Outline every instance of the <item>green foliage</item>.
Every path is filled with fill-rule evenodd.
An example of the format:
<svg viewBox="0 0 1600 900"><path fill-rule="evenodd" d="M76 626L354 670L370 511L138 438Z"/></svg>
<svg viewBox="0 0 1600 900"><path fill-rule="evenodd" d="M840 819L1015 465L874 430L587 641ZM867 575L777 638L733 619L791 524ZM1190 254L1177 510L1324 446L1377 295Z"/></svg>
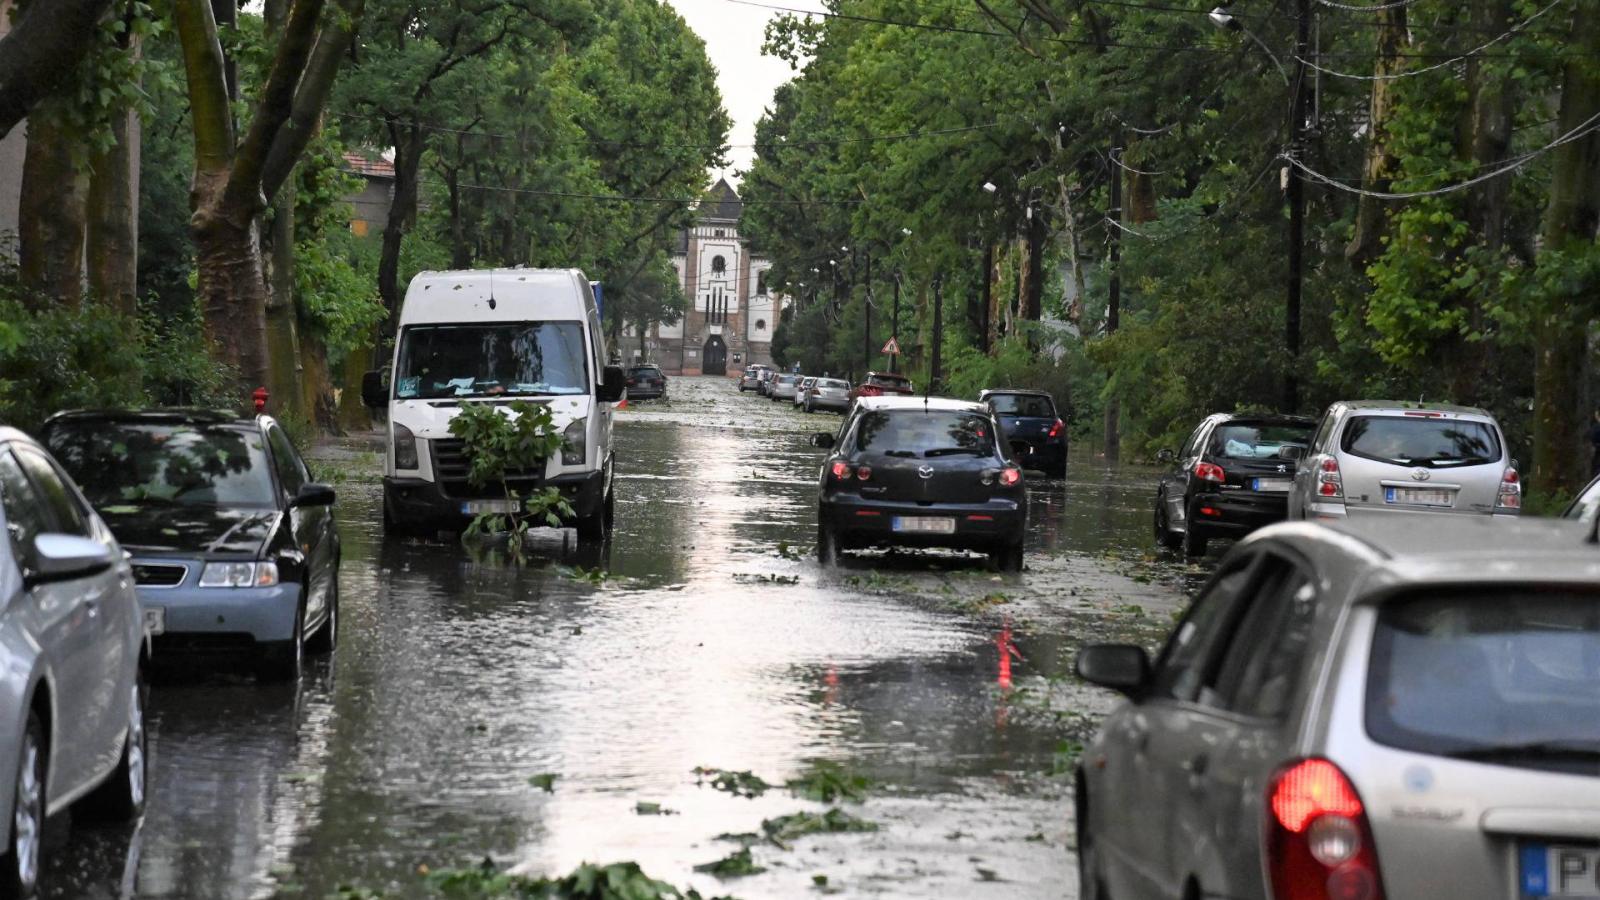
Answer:
<svg viewBox="0 0 1600 900"><path fill-rule="evenodd" d="M529 777L527 782L532 786L538 788L547 793L553 793L554 783L560 776L554 773L540 773Z"/></svg>
<svg viewBox="0 0 1600 900"><path fill-rule="evenodd" d="M831 761L821 760L813 763L809 769L796 778L788 780L785 785L795 796L823 803L832 803L840 801L862 802L871 784L870 778L849 772Z"/></svg>
<svg viewBox="0 0 1600 900"><path fill-rule="evenodd" d="M851 815L839 808L834 807L820 813L801 812L762 821L762 831L770 840L782 846L804 836L825 833L856 833L877 831L878 827L876 823Z"/></svg>
<svg viewBox="0 0 1600 900"><path fill-rule="evenodd" d="M764 867L754 864L750 847L744 847L722 858L709 863L695 866L695 871L710 873L720 878L740 877L757 874L766 871Z"/></svg>
<svg viewBox="0 0 1600 900"><path fill-rule="evenodd" d="M520 549L528 531L536 522L559 528L563 517L570 518L576 513L557 487L545 487L524 497L508 485L510 473L523 470L542 470L549 457L560 450L564 440L553 424L548 406L517 400L505 408L490 404L465 404L449 425L450 434L464 441L464 453L469 463L468 480L476 488L497 482L516 508L506 513L483 513L476 516L465 535L506 533L510 537L513 549Z"/></svg>
<svg viewBox="0 0 1600 900"><path fill-rule="evenodd" d="M693 771L697 778L697 785L705 783L707 778L714 789L725 792L737 797L754 798L760 796L770 789L771 785L748 770L734 771L708 767L696 767Z"/></svg>
<svg viewBox="0 0 1600 900"><path fill-rule="evenodd" d="M437 895L454 900L701 900L701 895L695 890L682 891L667 883L649 878L636 863L627 862L603 865L584 863L568 875L556 878L515 875L503 871L486 859L480 866L469 869L450 869L428 873L426 883Z"/></svg>

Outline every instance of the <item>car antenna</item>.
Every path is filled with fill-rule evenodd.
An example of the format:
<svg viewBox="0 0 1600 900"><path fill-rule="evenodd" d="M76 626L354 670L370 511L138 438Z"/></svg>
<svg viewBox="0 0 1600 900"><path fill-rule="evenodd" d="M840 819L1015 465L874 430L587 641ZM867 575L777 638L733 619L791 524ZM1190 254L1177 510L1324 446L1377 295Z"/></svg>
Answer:
<svg viewBox="0 0 1600 900"><path fill-rule="evenodd" d="M488 272L488 279L489 295L487 303L488 307L492 310L496 309L496 300L494 296L493 283L494 267L491 267Z"/></svg>

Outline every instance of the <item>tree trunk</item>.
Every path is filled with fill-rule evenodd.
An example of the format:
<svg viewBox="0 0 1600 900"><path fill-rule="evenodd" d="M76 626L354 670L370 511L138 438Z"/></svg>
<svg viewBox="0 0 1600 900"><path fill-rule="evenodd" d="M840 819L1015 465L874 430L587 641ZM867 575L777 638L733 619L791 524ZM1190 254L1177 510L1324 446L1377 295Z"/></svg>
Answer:
<svg viewBox="0 0 1600 900"><path fill-rule="evenodd" d="M470 269L472 259L471 248L466 236L465 224L461 207L460 171L459 167L453 167L447 170L446 179L448 194L452 256L452 269Z"/></svg>
<svg viewBox="0 0 1600 900"><path fill-rule="evenodd" d="M237 369L243 387L268 385L266 309L268 294L261 252L258 215L243 215L219 209L220 194L226 187L227 173L197 171L193 191L194 213L191 230L196 252L198 293L204 315L206 336L219 360Z"/></svg>
<svg viewBox="0 0 1600 900"><path fill-rule="evenodd" d="M1544 298L1536 329L1533 485L1547 495L1572 496L1586 481L1585 426L1589 412L1587 384L1587 336L1594 314L1594 297L1600 285L1572 285L1561 294ZM1544 226L1540 265L1572 266L1572 255L1592 255L1600 223L1600 132L1592 132L1552 152L1552 179ZM1572 55L1566 64L1556 133L1566 135L1600 114L1600 74L1591 61L1600 51L1600 4L1591 0L1577 5L1573 19Z"/></svg>
<svg viewBox="0 0 1600 900"><path fill-rule="evenodd" d="M83 266L89 177L72 162L75 139L53 116L39 115L30 120L22 178L18 223L20 278L30 302L40 308L58 305L78 306L83 296Z"/></svg>
<svg viewBox="0 0 1600 900"><path fill-rule="evenodd" d="M126 315L135 316L137 304L137 266L138 258L136 166L134 151L140 128L139 117L130 112L113 116L110 124L116 144L95 159L87 196L87 273L91 295Z"/></svg>
<svg viewBox="0 0 1600 900"><path fill-rule="evenodd" d="M1396 79L1389 77L1404 69L1405 60L1399 56L1408 43L1405 5L1394 5L1377 10L1377 55L1373 72L1378 77L1371 86L1366 156L1363 174L1363 188L1381 192L1389 189L1399 162L1391 147L1390 121L1395 109ZM1353 237L1345 250L1345 257L1356 267L1363 270L1381 253L1386 221L1385 200L1363 196L1359 201Z"/></svg>
<svg viewBox="0 0 1600 900"><path fill-rule="evenodd" d="M1044 259L1046 230L1042 214L1036 209L1028 221L1027 236L1027 263L1025 275L1026 285L1023 294L1023 318L1036 323L1042 319L1042 303L1044 291Z"/></svg>
<svg viewBox="0 0 1600 900"><path fill-rule="evenodd" d="M389 129L395 152L395 183L393 197L383 235L378 277L378 289L388 314L384 324L385 335L392 338L400 310L401 288L398 282L400 255L405 234L414 226L418 203L418 178L423 146L423 130L414 124L404 125L396 120L390 120Z"/></svg>
<svg viewBox="0 0 1600 900"><path fill-rule="evenodd" d="M270 291L266 302L267 352L271 362L268 386L271 396L269 408L284 418L297 421L309 421L310 405L303 401L303 352L298 326L295 263L295 192L292 180L280 190L269 231Z"/></svg>
<svg viewBox="0 0 1600 900"><path fill-rule="evenodd" d="M37 103L63 87L73 75L79 63L93 45L100 19L111 5L110 0L37 0L16 14L11 30L0 42L0 138L4 138L16 124L26 117Z"/></svg>

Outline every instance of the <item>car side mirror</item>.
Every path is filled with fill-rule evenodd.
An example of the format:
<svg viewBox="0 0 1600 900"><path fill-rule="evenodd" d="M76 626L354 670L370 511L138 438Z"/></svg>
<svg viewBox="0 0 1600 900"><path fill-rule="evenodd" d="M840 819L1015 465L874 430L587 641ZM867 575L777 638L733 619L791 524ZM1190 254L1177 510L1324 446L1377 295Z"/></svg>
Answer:
<svg viewBox="0 0 1600 900"><path fill-rule="evenodd" d="M328 506L333 505L336 499L336 493L333 487L324 483L309 482L302 485L296 495L291 501L290 508Z"/></svg>
<svg viewBox="0 0 1600 900"><path fill-rule="evenodd" d="M1169 449L1163 449L1157 452L1157 460L1164 463L1172 463L1176 458L1176 453Z"/></svg>
<svg viewBox="0 0 1600 900"><path fill-rule="evenodd" d="M814 447L825 449L832 449L835 443L835 436L825 433L814 433L809 440L809 444Z"/></svg>
<svg viewBox="0 0 1600 900"><path fill-rule="evenodd" d="M115 555L111 548L102 543L78 536L58 533L41 533L34 538L35 569L27 575L25 587L31 588L38 585L92 576L108 569L115 563Z"/></svg>
<svg viewBox="0 0 1600 900"><path fill-rule="evenodd" d="M603 402L617 402L623 399L626 387L626 375L621 366L608 365L603 368L601 383L596 391L597 399Z"/></svg>
<svg viewBox="0 0 1600 900"><path fill-rule="evenodd" d="M1305 457L1305 448L1292 445L1288 445L1280 448L1278 454L1280 458L1292 461L1297 461Z"/></svg>
<svg viewBox="0 0 1600 900"><path fill-rule="evenodd" d="M1149 657L1141 646L1121 644L1097 644L1084 647L1078 652L1075 663L1075 671L1078 677L1090 683L1117 691L1134 699L1139 699L1149 680L1151 669Z"/></svg>
<svg viewBox="0 0 1600 900"><path fill-rule="evenodd" d="M374 370L364 373L362 380L361 393L363 405L370 407L379 407L384 405L387 399L387 391L384 381L382 371Z"/></svg>

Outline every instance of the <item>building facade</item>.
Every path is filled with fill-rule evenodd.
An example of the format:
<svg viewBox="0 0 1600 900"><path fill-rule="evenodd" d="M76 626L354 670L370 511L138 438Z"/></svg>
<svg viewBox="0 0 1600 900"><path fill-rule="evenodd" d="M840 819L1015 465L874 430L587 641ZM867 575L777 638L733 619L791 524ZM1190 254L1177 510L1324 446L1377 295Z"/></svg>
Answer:
<svg viewBox="0 0 1600 900"><path fill-rule="evenodd" d="M771 364L771 341L784 300L767 286L768 260L752 254L738 230L743 206L732 186L721 179L701 206L695 223L683 231L671 258L687 303L683 317L674 325L657 325L648 330L642 346L636 328L625 328L621 343L624 362L648 361L660 365L668 374L719 375L734 373L753 363Z"/></svg>

